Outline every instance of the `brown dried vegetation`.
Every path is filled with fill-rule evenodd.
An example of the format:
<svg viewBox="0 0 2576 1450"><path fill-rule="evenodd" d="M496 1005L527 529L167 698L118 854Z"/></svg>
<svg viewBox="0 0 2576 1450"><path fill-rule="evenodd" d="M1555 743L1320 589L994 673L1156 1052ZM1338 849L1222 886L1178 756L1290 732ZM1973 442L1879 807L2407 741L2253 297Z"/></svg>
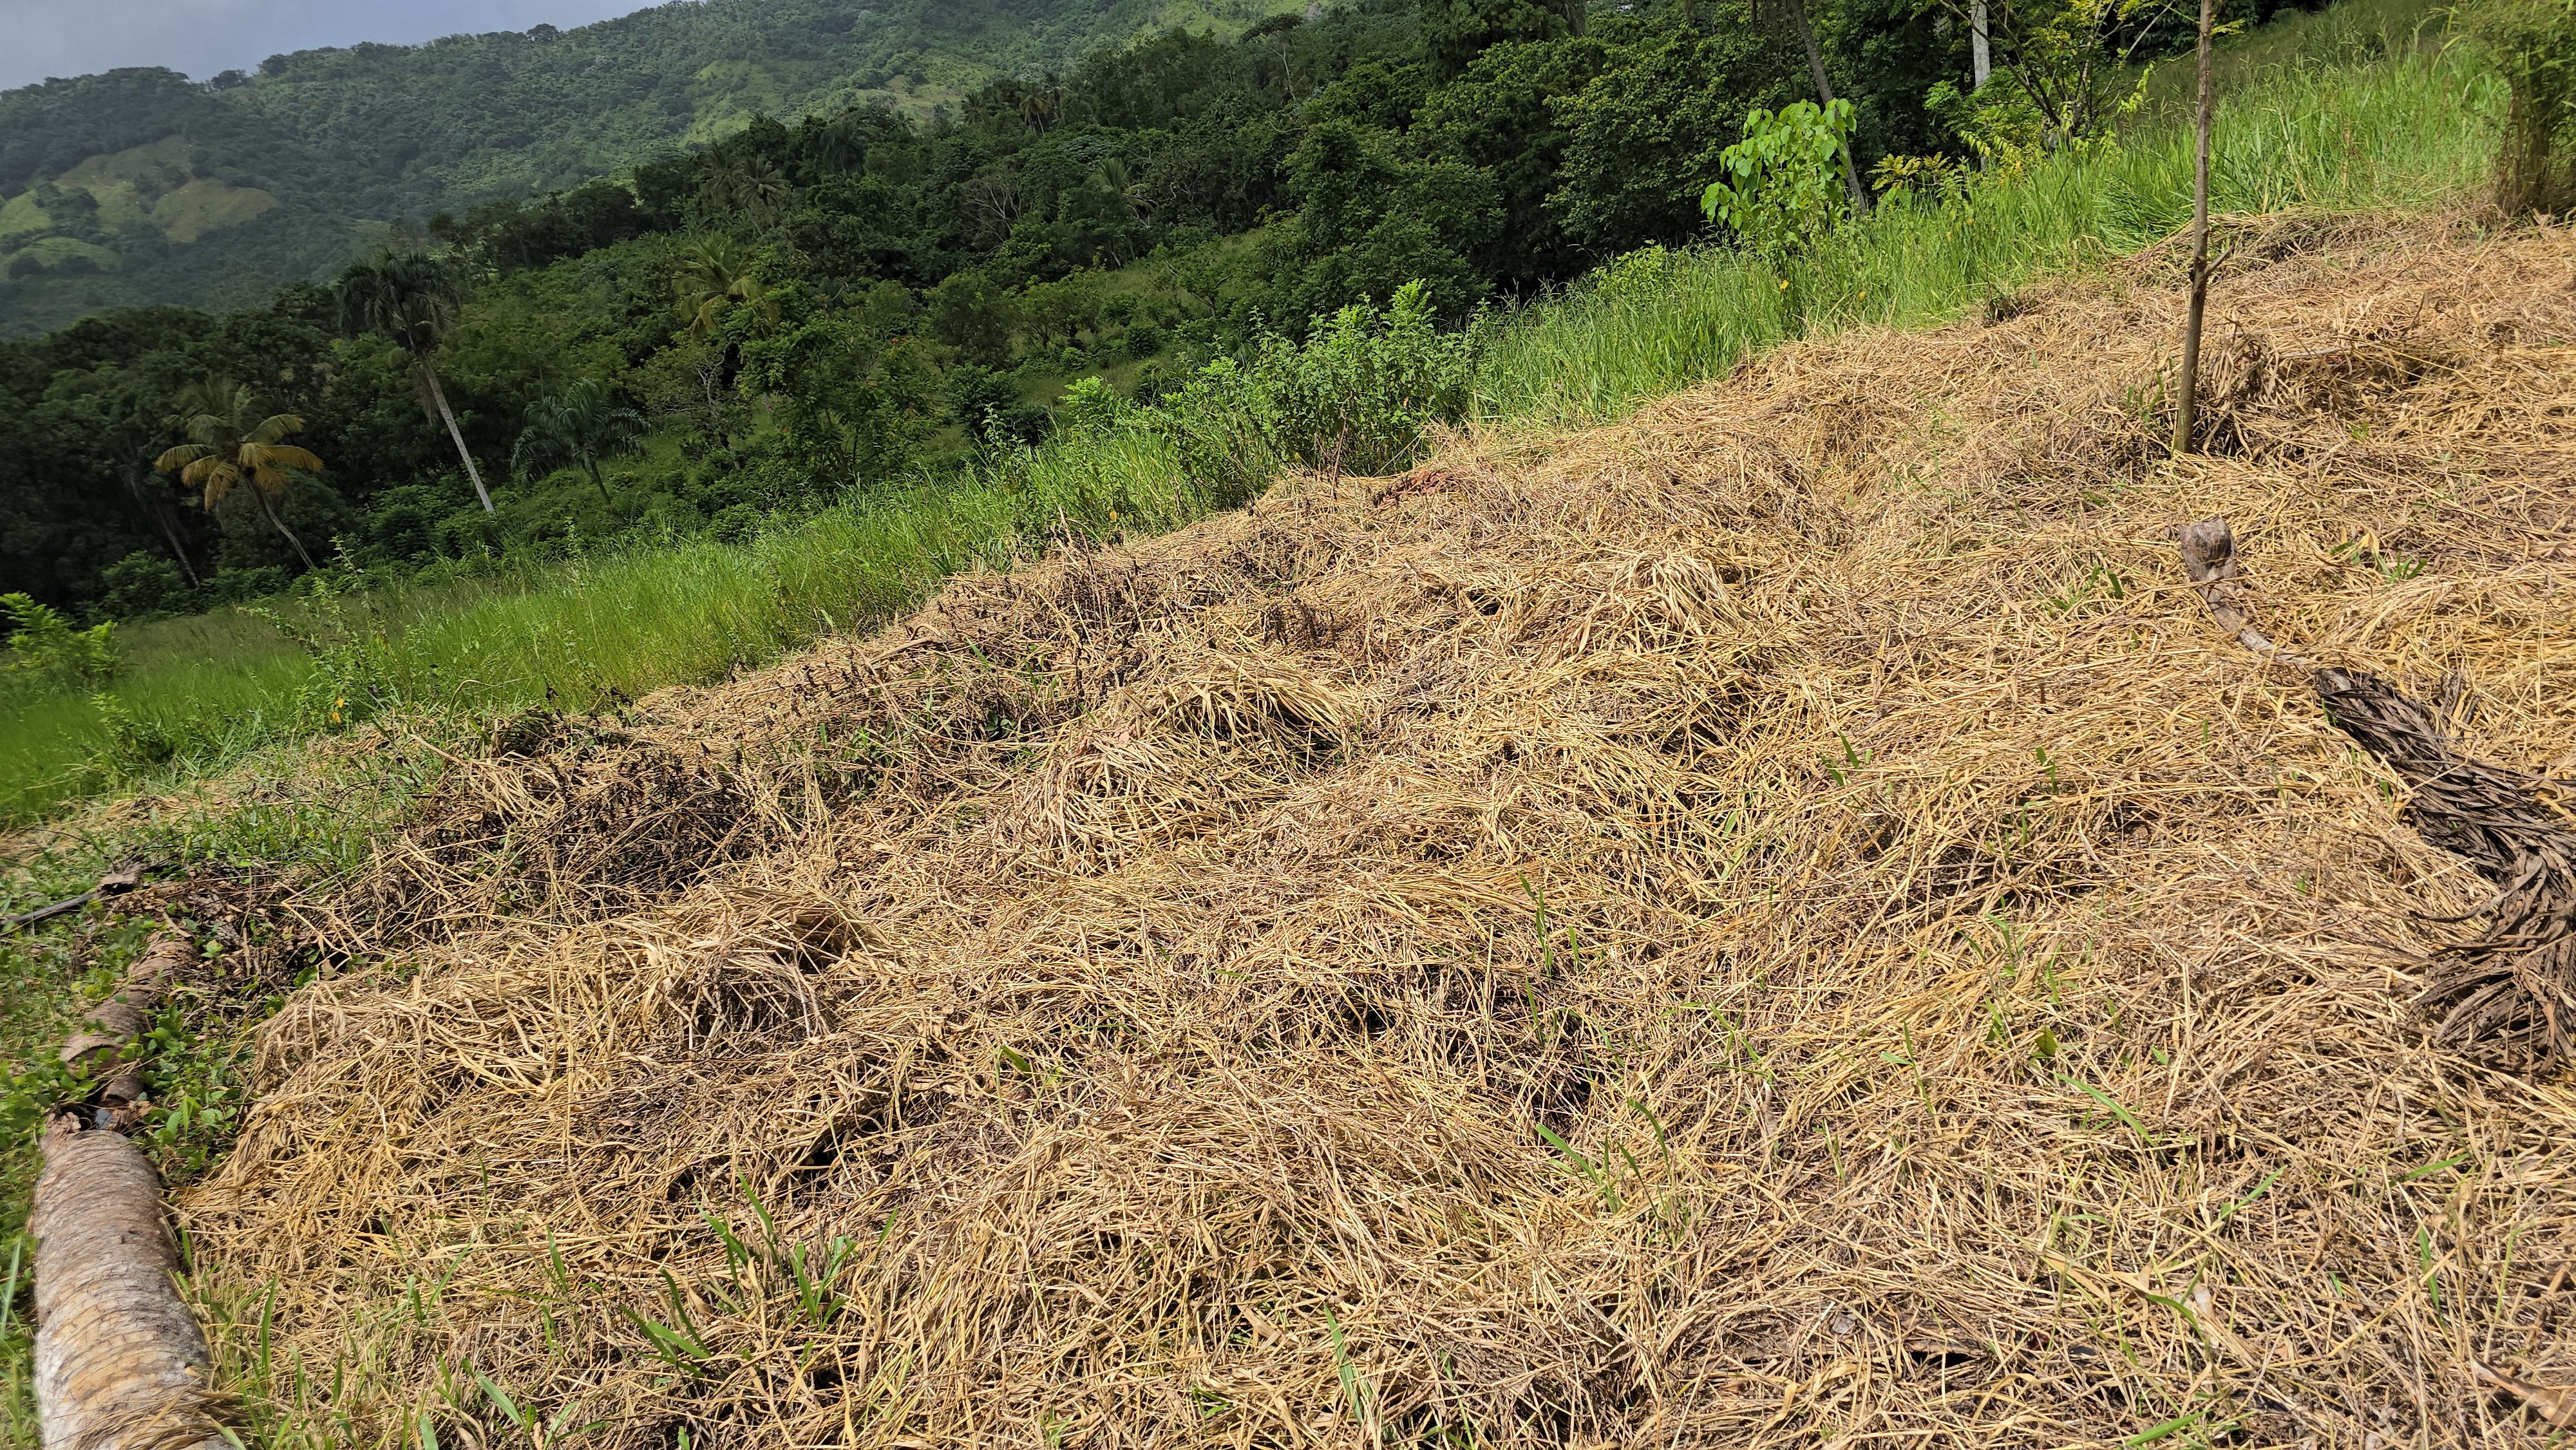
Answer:
<svg viewBox="0 0 2576 1450"><path fill-rule="evenodd" d="M1112 1445L2100 1444L2541 1445L2550 1427L2498 1382L2563 1385L2576 1235L2576 1104L2564 1084L2432 1039L2414 1005L2428 961L2494 888L2399 816L2410 787L2329 725L2297 673L2251 658L2211 625L2174 559L2175 525L2227 513L2267 631L2302 654L2434 697L2462 752L2541 778L2576 771L2576 239L2553 229L2490 240L2416 223L2244 255L2213 295L2212 455L2158 457L2175 295L2154 261L2018 298L2013 316L1929 335L1862 332L1787 348L1620 426L1565 440L1473 439L1403 480L1311 482L1162 541L960 580L906 626L461 767L330 933L380 965L301 992L261 1041L262 1101L227 1168L181 1200L222 1354L241 1364L270 1284L292 1419L342 1443L528 1441L473 1375L601 1446Z"/></svg>

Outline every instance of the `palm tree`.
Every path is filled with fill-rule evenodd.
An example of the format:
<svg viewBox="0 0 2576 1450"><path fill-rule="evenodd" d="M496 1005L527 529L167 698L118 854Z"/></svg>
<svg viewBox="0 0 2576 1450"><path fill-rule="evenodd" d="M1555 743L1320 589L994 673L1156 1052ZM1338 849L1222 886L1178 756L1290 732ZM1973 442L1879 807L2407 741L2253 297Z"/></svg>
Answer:
<svg viewBox="0 0 2576 1450"><path fill-rule="evenodd" d="M737 304L751 305L765 314L775 309L765 298L765 287L751 269L754 262L747 248L728 234L711 233L692 239L682 251L680 264L673 273L673 285L682 313L689 318L688 331L695 337L711 331L726 307Z"/></svg>
<svg viewBox="0 0 2576 1450"><path fill-rule="evenodd" d="M1145 185L1134 178L1122 160L1114 157L1103 160L1095 174L1102 186L1122 203L1132 215L1143 217L1153 209Z"/></svg>
<svg viewBox="0 0 2576 1450"><path fill-rule="evenodd" d="M494 506L438 380L432 359L455 320L462 296L448 269L425 255L383 252L373 261L352 264L334 286L342 332L352 337L372 333L390 338L411 357L414 383L426 415L433 411L444 422L484 511L494 513Z"/></svg>
<svg viewBox="0 0 2576 1450"><path fill-rule="evenodd" d="M1021 118L1036 134L1043 136L1058 116L1060 107L1058 94L1051 88L1032 89L1023 93L1019 101L1018 110Z"/></svg>
<svg viewBox="0 0 2576 1450"><path fill-rule="evenodd" d="M756 222L766 222L784 210L794 194L792 184L775 163L766 159L758 159L743 172L740 185L743 213Z"/></svg>
<svg viewBox="0 0 2576 1450"><path fill-rule="evenodd" d="M814 155L818 168L826 174L842 174L861 169L864 165L871 133L856 113L846 113L822 130L815 140Z"/></svg>
<svg viewBox="0 0 2576 1450"><path fill-rule="evenodd" d="M700 189L700 201L706 210L740 217L758 224L771 219L792 197L792 185L775 164L767 159L754 157L747 162L732 158L719 158L708 163Z"/></svg>
<svg viewBox="0 0 2576 1450"><path fill-rule="evenodd" d="M211 376L182 390L165 425L186 434L192 441L169 448L156 461L158 471L178 473L183 483L202 491L202 506L212 511L236 485L246 482L266 519L288 540L309 570L319 566L278 513L277 504L290 494L295 472L319 472L324 464L311 451L281 442L306 427L302 416L283 413L260 417L256 398L250 386Z"/></svg>
<svg viewBox="0 0 2576 1450"><path fill-rule="evenodd" d="M606 501L612 501L599 465L603 458L635 453L646 430L645 420L635 410L615 405L604 382L586 377L572 384L556 397L538 400L528 411L528 423L513 450L512 467L522 478L544 469L577 465L586 471Z"/></svg>

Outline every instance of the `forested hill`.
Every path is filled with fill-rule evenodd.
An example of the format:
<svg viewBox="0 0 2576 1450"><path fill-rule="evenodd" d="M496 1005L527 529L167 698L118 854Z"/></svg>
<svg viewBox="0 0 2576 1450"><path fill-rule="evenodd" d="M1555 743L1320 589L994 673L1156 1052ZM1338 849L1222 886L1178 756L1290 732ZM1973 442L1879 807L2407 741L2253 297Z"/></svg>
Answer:
<svg viewBox="0 0 2576 1450"><path fill-rule="evenodd" d="M738 128L757 113L791 117L876 102L925 118L998 76L1062 67L1097 46L1176 26L1230 33L1301 0L680 0L592 26L452 37L423 46L365 45L273 55L255 75L231 71L203 85L164 69L122 70L0 93L0 333L39 332L113 307L155 303L229 307L265 298L275 286L331 269L397 223L566 186Z"/></svg>
<svg viewBox="0 0 2576 1450"><path fill-rule="evenodd" d="M395 577L450 574L627 539L726 537L883 488L946 485L1107 408L1206 393L1309 333L1310 319L1410 292L1420 321L1452 328L1577 281L1611 258L1621 285L1651 289L1676 247L1769 244L1770 221L1711 223L1706 192L1753 121L1825 127L1806 47L1746 0L1361 0L1264 18L1230 40L1187 29L1093 50L1058 73L991 79L933 116L866 102L791 122L769 115L605 181L434 213L422 238L325 286L299 281L222 312L123 306L0 350L0 586L86 618L133 618L267 596L330 558ZM2073 146L2087 155L2143 97L2131 57L2188 42L2175 8L2143 13L2128 32L2075 29L2005 37L1989 85L1967 96L1968 37L1916 0L1817 0L1807 10L1858 181L1798 193L1797 226L1819 233L1864 185L1886 206L1968 207L1967 177L2004 181ZM381 97L341 118L278 119L301 73L362 64L354 55L277 63L248 100L136 76L104 78L136 99L61 180L9 202L62 208L100 152L162 167L149 188L78 190L105 236L136 237L140 213L241 217L162 253L192 267L226 234L275 247L242 260L335 275L356 214L411 211L443 183L404 166L360 186L352 131L408 109ZM417 156L518 154L461 140L475 85L423 93ZM255 488L176 467L217 437L255 454L292 434L291 454ZM2384 10L2401 47L2415 22L2405 0L2355 0ZM2062 0L2055 14L2084 23L2093 0ZM241 169L180 177L211 154ZM171 141L150 107L195 128ZM2250 21L2277 0L2229 0Z"/></svg>

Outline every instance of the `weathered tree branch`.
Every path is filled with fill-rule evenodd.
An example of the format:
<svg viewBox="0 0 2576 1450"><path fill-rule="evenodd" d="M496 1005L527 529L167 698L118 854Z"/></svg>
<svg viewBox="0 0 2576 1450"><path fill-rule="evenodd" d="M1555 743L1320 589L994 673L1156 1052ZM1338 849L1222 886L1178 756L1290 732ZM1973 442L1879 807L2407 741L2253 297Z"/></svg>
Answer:
<svg viewBox="0 0 2576 1450"><path fill-rule="evenodd" d="M78 909L104 897L133 889L140 884L144 867L128 865L110 871L90 890L27 912L0 919L0 928L14 929L38 923Z"/></svg>
<svg viewBox="0 0 2576 1450"><path fill-rule="evenodd" d="M2187 525L2180 537L2185 567L2219 625L2256 654L2302 670L2331 723L2403 778L2412 793L2400 816L2429 843L2464 857L2497 889L2490 899L2460 920L2483 917L2477 936L2439 948L2431 957L2416 1007L2437 1044L2472 1056L2538 1068L2576 1056L2576 829L2544 800L2540 779L2457 754L2431 712L2382 679L2360 672L2320 667L2278 648L2255 628L2246 604L2231 531L2222 517Z"/></svg>

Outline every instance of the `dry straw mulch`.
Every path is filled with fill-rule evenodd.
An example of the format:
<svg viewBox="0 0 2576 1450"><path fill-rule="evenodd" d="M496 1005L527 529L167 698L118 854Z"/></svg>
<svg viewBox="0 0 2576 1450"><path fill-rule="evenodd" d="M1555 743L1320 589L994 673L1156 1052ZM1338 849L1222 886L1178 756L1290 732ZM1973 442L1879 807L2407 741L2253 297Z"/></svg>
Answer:
<svg viewBox="0 0 2576 1450"><path fill-rule="evenodd" d="M2302 680L2214 629L2174 557L2177 524L2229 515L2266 631L2307 658L2388 678L2434 706L2461 753L2542 777L2576 772L2576 236L2287 221L2215 295L2216 453L2175 464L2158 456L2177 296L2157 259L2089 276L1932 335L1864 331L1786 348L1620 426L1560 440L1466 439L1402 480L1305 482L1175 537L957 581L917 619L715 690L660 696L619 727L524 731L453 776L335 929L385 965L301 992L262 1039L263 1098L228 1167L181 1202L209 1302L247 1326L272 1285L276 1393L341 1442L526 1443L474 1376L601 1446L1640 1445L2542 1445L2550 1427L2472 1366L2546 1386L2576 1380L2576 1094L2553 1068L2451 1051L2414 1008L2426 962L2492 888L2400 820L2407 785L2329 725ZM258 1331L218 1335L238 1366Z"/></svg>

